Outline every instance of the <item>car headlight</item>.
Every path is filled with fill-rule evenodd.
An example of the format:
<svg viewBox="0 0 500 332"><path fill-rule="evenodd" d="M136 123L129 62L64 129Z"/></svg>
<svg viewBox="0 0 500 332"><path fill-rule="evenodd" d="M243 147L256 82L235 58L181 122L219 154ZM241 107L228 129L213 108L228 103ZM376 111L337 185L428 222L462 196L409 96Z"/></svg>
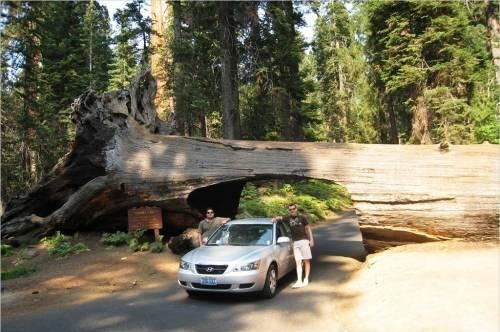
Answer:
<svg viewBox="0 0 500 332"><path fill-rule="evenodd" d="M260 260L237 266L233 268L233 272L248 271L254 270L258 270L260 265Z"/></svg>
<svg viewBox="0 0 500 332"><path fill-rule="evenodd" d="M190 268L190 264L187 262L183 260L181 260L179 266L180 269L189 270Z"/></svg>

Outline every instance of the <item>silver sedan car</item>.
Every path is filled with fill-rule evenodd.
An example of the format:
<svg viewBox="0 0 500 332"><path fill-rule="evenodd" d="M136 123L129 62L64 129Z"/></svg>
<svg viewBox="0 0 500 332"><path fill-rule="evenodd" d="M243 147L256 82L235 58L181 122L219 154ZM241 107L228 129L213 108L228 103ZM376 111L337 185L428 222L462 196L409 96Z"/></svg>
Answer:
<svg viewBox="0 0 500 332"><path fill-rule="evenodd" d="M288 225L284 223L273 223L270 218L257 218L231 221L219 227L208 240L206 244L187 253L181 258L178 279L179 285L191 295L201 291L206 292L231 292L235 293L248 292L259 292L263 297L272 298L276 293L277 281L295 268L291 239L291 233Z"/></svg>

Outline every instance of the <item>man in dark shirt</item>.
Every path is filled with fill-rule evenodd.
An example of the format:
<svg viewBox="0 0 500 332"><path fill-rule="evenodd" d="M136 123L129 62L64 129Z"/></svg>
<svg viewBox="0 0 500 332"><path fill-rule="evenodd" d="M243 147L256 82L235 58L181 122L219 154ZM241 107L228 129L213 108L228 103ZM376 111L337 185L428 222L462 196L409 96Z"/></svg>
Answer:
<svg viewBox="0 0 500 332"><path fill-rule="evenodd" d="M288 206L289 214L290 215L272 218L274 222L286 222L290 225L292 236L294 255L296 263L297 281L291 288L296 288L308 286L311 266L311 261L312 257L310 248L314 247L314 241L311 228L307 220L304 216L298 214L297 205L293 203ZM302 280L302 265L304 265L305 274L305 278Z"/></svg>
<svg viewBox="0 0 500 332"><path fill-rule="evenodd" d="M206 208L206 218L199 223L198 230L198 238L200 246L203 246L211 235L217 230L220 225L227 223L231 219L225 218L215 217L215 214L213 208Z"/></svg>

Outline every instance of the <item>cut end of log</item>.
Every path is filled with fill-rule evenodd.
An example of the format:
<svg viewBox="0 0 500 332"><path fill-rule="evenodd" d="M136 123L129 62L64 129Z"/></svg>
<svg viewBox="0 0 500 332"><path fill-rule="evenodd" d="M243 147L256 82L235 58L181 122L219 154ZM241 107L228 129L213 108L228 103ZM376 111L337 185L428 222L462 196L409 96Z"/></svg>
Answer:
<svg viewBox="0 0 500 332"><path fill-rule="evenodd" d="M413 243L420 243L440 241L444 240L448 240L452 238L441 236L435 236L415 229L404 227L383 226L367 225L361 225L360 228L363 238L365 249L368 253L374 253L386 249L390 247Z"/></svg>

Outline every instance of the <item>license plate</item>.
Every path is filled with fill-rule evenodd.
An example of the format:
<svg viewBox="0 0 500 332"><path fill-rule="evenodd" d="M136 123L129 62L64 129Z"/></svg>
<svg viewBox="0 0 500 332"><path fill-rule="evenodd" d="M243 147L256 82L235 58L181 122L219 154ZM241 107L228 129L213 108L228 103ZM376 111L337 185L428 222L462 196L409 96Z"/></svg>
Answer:
<svg viewBox="0 0 500 332"><path fill-rule="evenodd" d="M201 282L199 282L203 285L217 285L217 279L214 277L201 277Z"/></svg>

